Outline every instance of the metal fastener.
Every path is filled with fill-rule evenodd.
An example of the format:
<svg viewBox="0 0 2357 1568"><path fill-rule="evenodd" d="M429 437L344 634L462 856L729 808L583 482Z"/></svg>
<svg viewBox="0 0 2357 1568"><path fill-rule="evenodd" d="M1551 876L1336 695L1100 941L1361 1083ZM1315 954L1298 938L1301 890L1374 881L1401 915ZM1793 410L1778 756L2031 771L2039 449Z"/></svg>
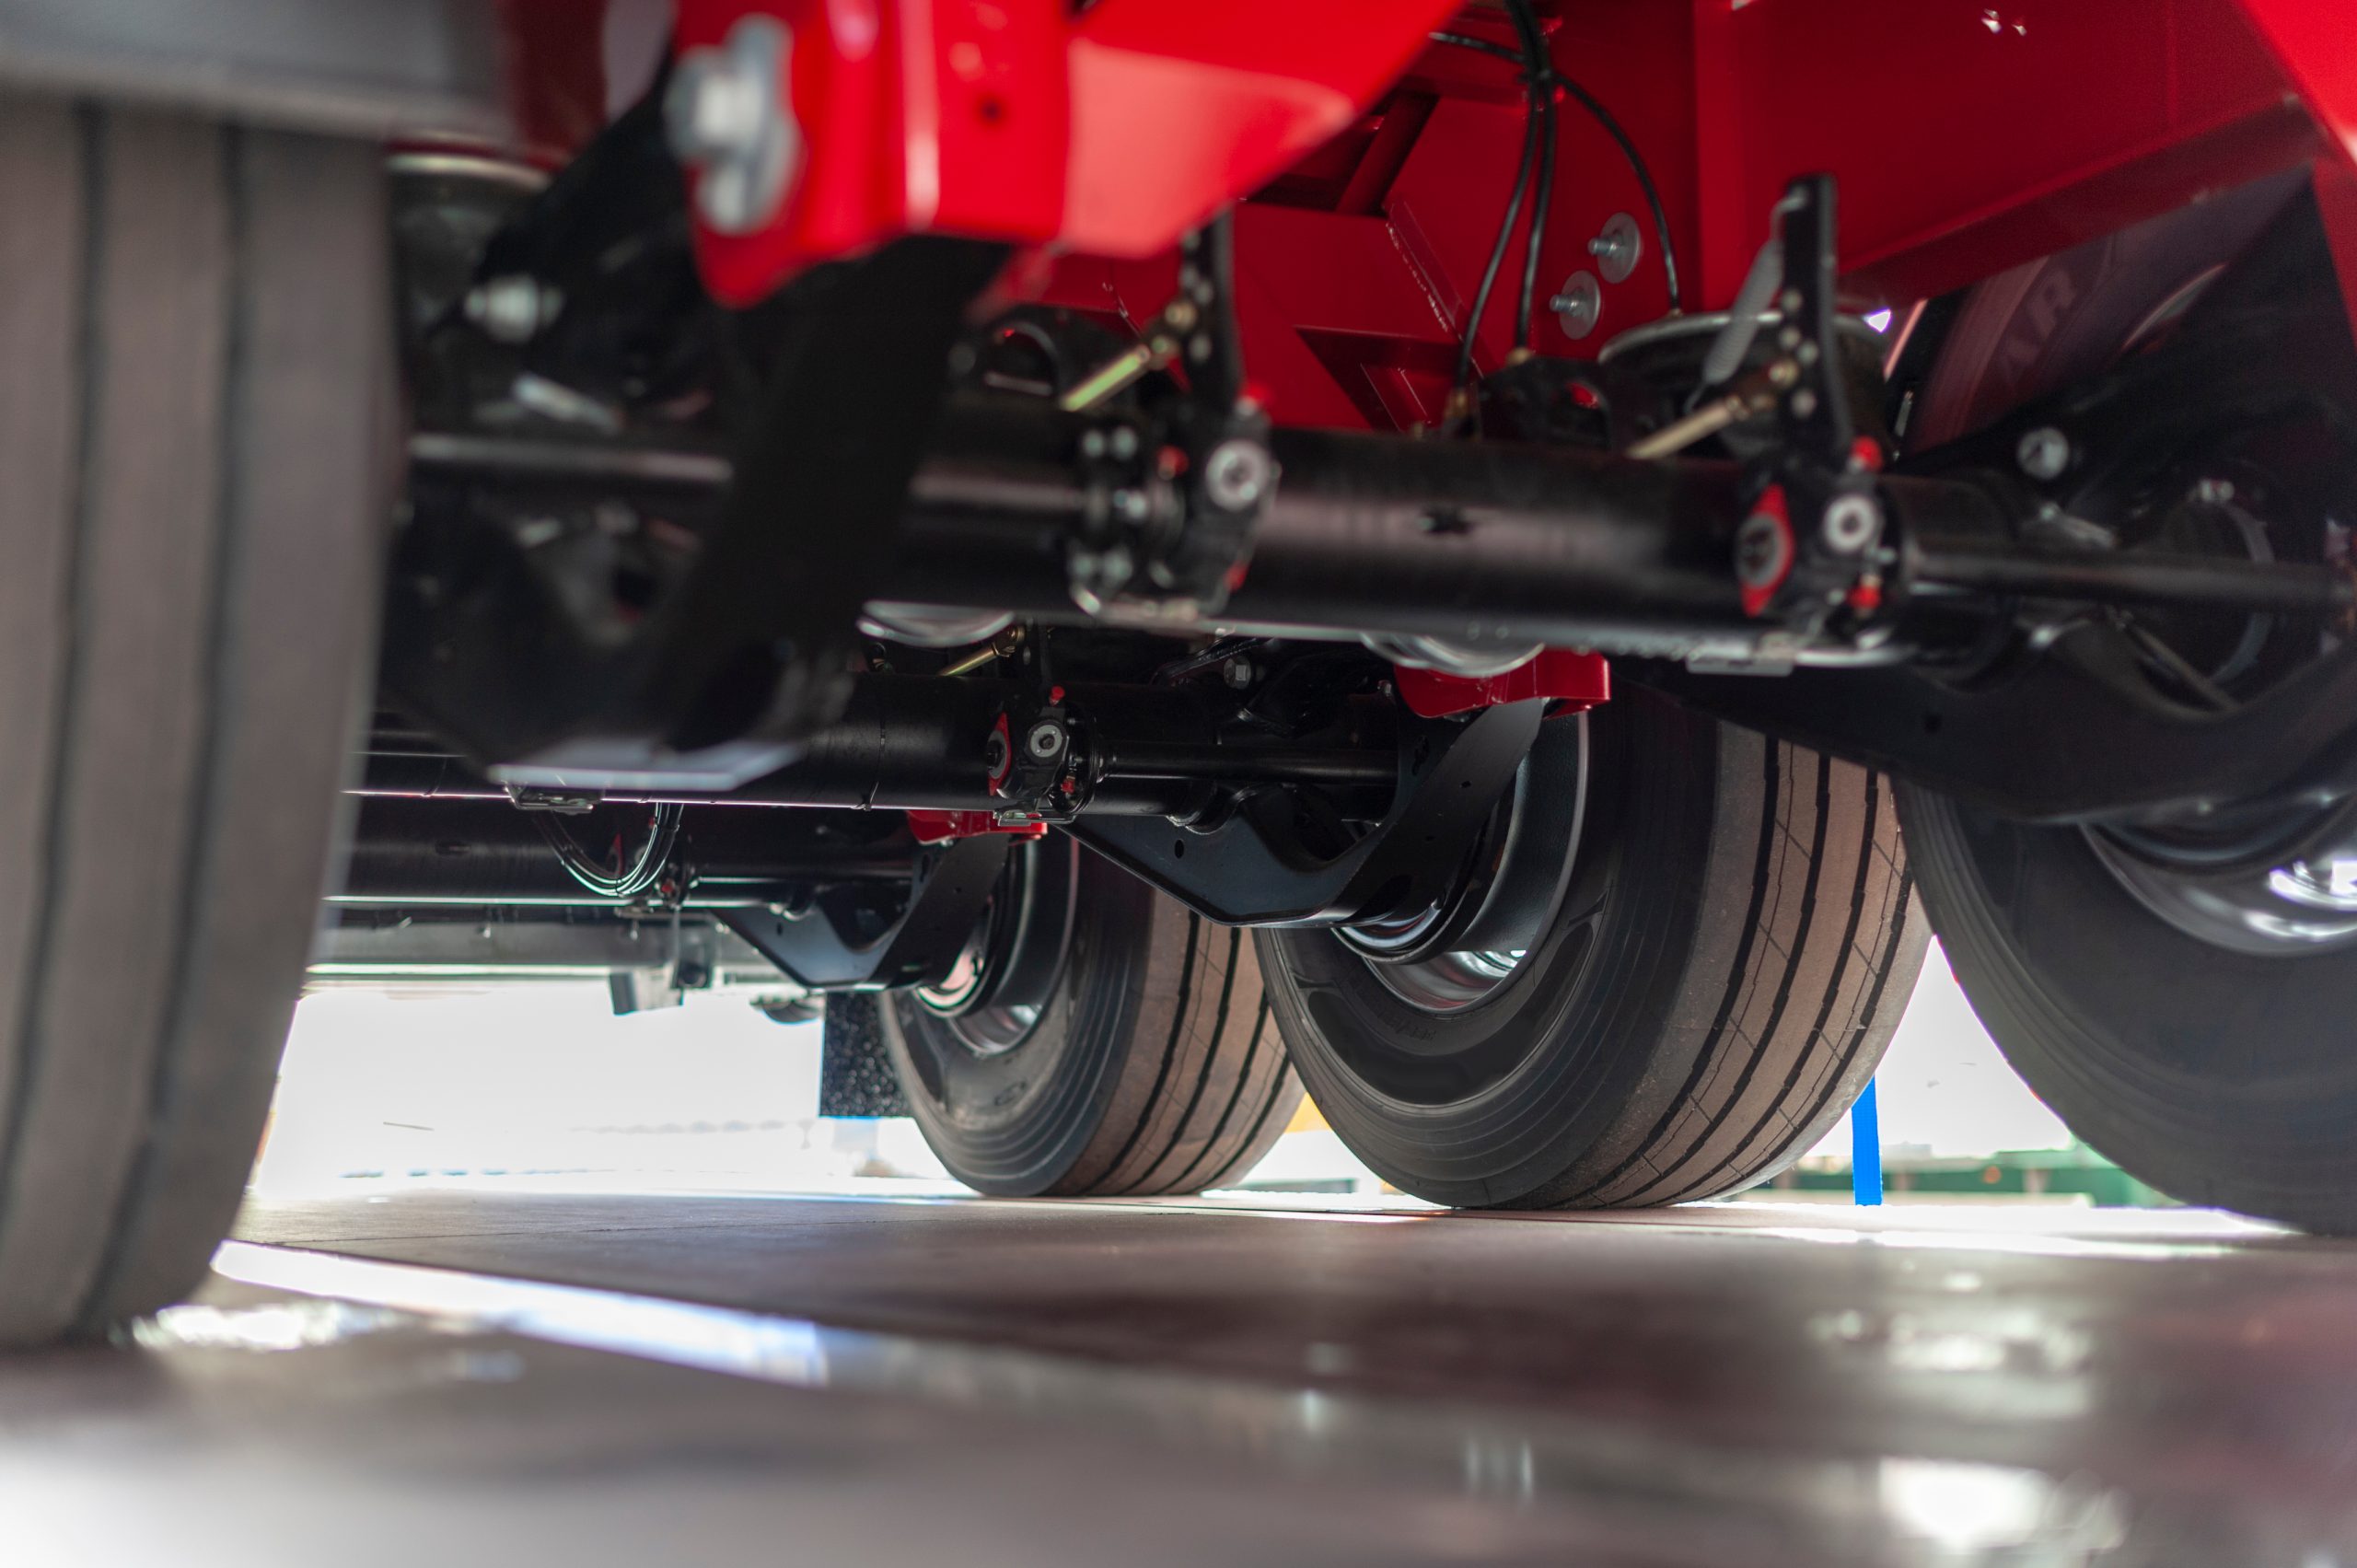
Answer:
<svg viewBox="0 0 2357 1568"><path fill-rule="evenodd" d="M1224 442L1215 447L1205 463L1203 477L1204 494L1219 508L1232 512L1248 511L1260 502L1276 477L1275 464L1267 448L1258 441L1239 436Z"/></svg>
<svg viewBox="0 0 2357 1568"><path fill-rule="evenodd" d="M1051 761L1061 755L1065 746L1065 733L1062 726L1052 720L1043 719L1033 725L1027 733L1026 748L1031 757L1039 761Z"/></svg>
<svg viewBox="0 0 2357 1568"><path fill-rule="evenodd" d="M2051 426L2041 426L2026 432L2020 437L2016 448L2017 464L2026 475L2042 483L2061 478L2069 466L2073 454L2072 445L2062 432Z"/></svg>
<svg viewBox="0 0 2357 1568"><path fill-rule="evenodd" d="M1559 325L1566 336L1576 340L1586 337L1595 331L1600 319L1602 305L1601 285L1594 273L1582 270L1571 275L1561 290L1549 300L1549 308L1556 314Z"/></svg>
<svg viewBox="0 0 2357 1568"><path fill-rule="evenodd" d="M1249 658L1238 656L1226 660L1222 670L1224 679L1230 688L1240 691L1248 688L1253 682L1257 673Z"/></svg>
<svg viewBox="0 0 2357 1568"><path fill-rule="evenodd" d="M679 54L665 102L667 132L673 150L683 165L695 171L694 196L698 213L709 226L724 234L744 234L761 227L777 215L802 154L802 134L786 96L792 36L785 25L768 16L749 15L739 19L720 46L691 49Z"/></svg>
<svg viewBox="0 0 2357 1568"><path fill-rule="evenodd" d="M1633 218L1626 212L1614 214L1586 247L1588 252L1598 263L1597 269L1606 282L1615 284L1626 281L1635 271L1643 256L1643 247L1642 233Z"/></svg>
<svg viewBox="0 0 2357 1568"><path fill-rule="evenodd" d="M1877 502L1870 495L1852 492L1836 496L1829 505L1822 517L1821 531L1828 547L1841 554L1853 554L1866 548L1879 535L1883 517Z"/></svg>
<svg viewBox="0 0 2357 1568"><path fill-rule="evenodd" d="M507 274L489 279L469 290L462 308L467 319L495 342L510 344L527 343L552 322L562 308L563 296L558 290L525 274Z"/></svg>

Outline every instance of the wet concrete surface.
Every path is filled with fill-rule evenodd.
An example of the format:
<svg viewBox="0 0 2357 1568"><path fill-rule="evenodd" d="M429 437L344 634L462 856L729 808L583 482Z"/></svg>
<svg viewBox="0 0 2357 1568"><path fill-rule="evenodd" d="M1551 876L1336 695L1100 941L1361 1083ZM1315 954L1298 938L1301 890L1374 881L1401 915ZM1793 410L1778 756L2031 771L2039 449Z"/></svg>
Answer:
<svg viewBox="0 0 2357 1568"><path fill-rule="evenodd" d="M2357 1249L2204 1214L1727 1206L1620 1218L1279 1211L1228 1203L1023 1204L964 1199L418 1191L250 1207L207 1293L110 1346L0 1363L0 1563L981 1563L2216 1564L2357 1565Z"/></svg>

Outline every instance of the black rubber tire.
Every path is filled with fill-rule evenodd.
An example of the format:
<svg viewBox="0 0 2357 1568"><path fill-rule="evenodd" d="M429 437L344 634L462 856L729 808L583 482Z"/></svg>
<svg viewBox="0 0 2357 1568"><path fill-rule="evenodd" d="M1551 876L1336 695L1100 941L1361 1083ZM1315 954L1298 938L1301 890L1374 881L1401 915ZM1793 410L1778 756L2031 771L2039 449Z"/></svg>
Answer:
<svg viewBox="0 0 2357 1568"><path fill-rule="evenodd" d="M1310 1096L1341 1139L1384 1179L1415 1195L1457 1206L1608 1208L1660 1205L1726 1194L1770 1177L1823 1136L1869 1081L1906 1005L1926 942L1885 780L1852 766L1697 716L1640 689L1589 715L1589 803L1568 891L1551 931L1495 992L1457 1013L1422 1011L1377 980L1369 963L1330 933L1271 931L1259 936L1275 1016Z"/></svg>
<svg viewBox="0 0 2357 1568"><path fill-rule="evenodd" d="M276 1065L308 955L375 616L385 506L389 303L378 152L373 147L221 127L175 116L12 98L0 105L0 1344L24 1345L105 1327L174 1301L198 1282L232 1218L263 1131Z"/></svg>
<svg viewBox="0 0 2357 1568"><path fill-rule="evenodd" d="M2008 823L1931 792L1902 785L1899 805L1933 924L1964 993L2013 1067L2078 1137L2138 1179L2173 1197L2331 1234L2357 1234L2357 1056L2349 1050L2348 1021L2357 1011L2357 952L2284 959L2235 954L2182 934L2136 901L2099 863L2079 830Z"/></svg>
<svg viewBox="0 0 2357 1568"><path fill-rule="evenodd" d="M1302 1092L1270 1019L1260 970L1248 934L1208 923L1097 855L1070 850L1077 906L1072 946L1051 999L1024 1040L999 1054L979 1054L914 996L889 993L877 1009L884 1043L923 1136L954 1176L984 1193L1016 1196L1172 1195L1223 1186L1248 1174L1290 1121Z"/></svg>
<svg viewBox="0 0 2357 1568"><path fill-rule="evenodd" d="M2099 863L2080 830L2016 824L1919 787L1902 784L1898 799L1933 924L1968 998L2014 1068L2083 1141L2139 1179L2172 1196L2327 1232L2357 1234L2357 1054L2348 1051L2348 1021L2357 1010L2357 952L2282 958L2239 955L2183 934L2142 905ZM1974 428L2017 401L2099 373L2117 358L2136 323L2244 248L2297 188L2277 180L2017 270L1975 288L1956 315L1920 397L1919 436L1933 440Z"/></svg>

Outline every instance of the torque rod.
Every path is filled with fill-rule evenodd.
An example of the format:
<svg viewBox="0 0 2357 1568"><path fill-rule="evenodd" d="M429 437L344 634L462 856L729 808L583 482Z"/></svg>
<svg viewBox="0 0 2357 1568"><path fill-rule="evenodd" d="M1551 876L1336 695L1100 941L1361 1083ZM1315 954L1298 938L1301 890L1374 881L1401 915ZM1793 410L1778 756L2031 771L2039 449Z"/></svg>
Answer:
<svg viewBox="0 0 2357 1568"><path fill-rule="evenodd" d="M2339 569L2298 563L2168 554L2070 552L2023 547L2003 549L1936 540L1924 540L1910 561L1915 584L1973 592L2126 605L2207 608L2251 612L2343 614L2357 604L2357 580Z"/></svg>

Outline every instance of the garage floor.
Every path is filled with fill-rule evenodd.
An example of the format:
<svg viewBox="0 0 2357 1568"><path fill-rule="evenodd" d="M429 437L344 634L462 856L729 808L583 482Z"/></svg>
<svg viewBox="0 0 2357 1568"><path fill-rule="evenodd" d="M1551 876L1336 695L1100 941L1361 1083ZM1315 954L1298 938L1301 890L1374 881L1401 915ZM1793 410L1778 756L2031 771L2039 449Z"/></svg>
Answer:
<svg viewBox="0 0 2357 1568"><path fill-rule="evenodd" d="M114 1345L0 1363L0 1564L2357 1564L2357 1250L2206 1214L1728 1206L1613 1218L893 1198L419 1191L250 1209L206 1292Z"/></svg>

